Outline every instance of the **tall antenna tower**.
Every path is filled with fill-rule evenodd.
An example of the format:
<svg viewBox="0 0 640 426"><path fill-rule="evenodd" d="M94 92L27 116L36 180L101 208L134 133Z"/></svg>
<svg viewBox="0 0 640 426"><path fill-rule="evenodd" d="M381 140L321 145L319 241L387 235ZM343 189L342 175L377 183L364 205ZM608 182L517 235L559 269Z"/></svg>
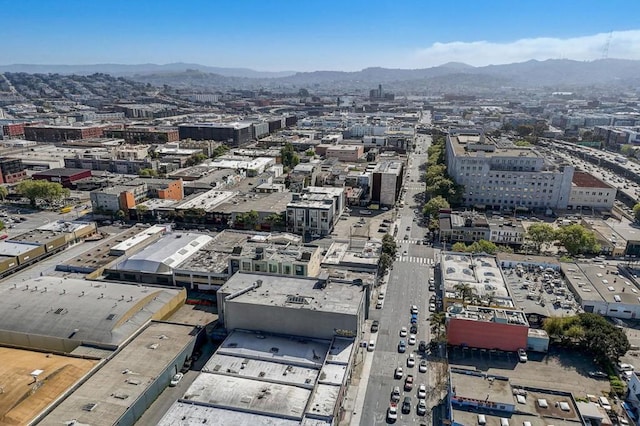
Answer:
<svg viewBox="0 0 640 426"><path fill-rule="evenodd" d="M608 59L609 49L610 44L612 37L613 30L608 35L603 49L602 58L600 59Z"/></svg>

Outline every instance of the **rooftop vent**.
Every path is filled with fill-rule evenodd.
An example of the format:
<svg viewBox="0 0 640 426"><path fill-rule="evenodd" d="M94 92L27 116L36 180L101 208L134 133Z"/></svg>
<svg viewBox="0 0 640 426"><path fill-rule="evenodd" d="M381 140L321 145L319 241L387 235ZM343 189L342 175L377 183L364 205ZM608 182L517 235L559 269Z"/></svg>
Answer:
<svg viewBox="0 0 640 426"><path fill-rule="evenodd" d="M293 295L288 295L286 301L286 303L300 304L308 304L308 302L305 297Z"/></svg>

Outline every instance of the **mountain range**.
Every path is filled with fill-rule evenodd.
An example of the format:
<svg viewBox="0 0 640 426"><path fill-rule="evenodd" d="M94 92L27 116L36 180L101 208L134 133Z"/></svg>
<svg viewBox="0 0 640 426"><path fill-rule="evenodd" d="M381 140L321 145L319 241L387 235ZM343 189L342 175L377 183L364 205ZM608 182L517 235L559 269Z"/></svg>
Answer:
<svg viewBox="0 0 640 426"><path fill-rule="evenodd" d="M296 72L292 71L272 72L257 71L245 68L224 68L185 63L175 63L163 65L149 64L130 65L116 64L72 65L12 65L0 66L0 72L79 74L105 73L117 76L125 76L137 81L159 85L166 84L176 87L230 88L289 87L339 87L372 88L379 84L385 84L385 88L402 90L417 85L434 85L438 87L479 88L492 89L498 87L574 87L597 86L640 87L640 60L605 59L589 61L560 60L531 60L526 62L476 67L462 63L452 62L435 67L420 69L398 69L375 67L353 72L333 71Z"/></svg>

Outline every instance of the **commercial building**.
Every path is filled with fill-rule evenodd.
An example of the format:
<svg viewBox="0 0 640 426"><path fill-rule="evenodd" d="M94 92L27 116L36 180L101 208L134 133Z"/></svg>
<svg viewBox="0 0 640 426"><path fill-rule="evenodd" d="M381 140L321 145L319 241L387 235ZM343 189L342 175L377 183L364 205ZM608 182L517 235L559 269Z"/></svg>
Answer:
<svg viewBox="0 0 640 426"><path fill-rule="evenodd" d="M531 147L520 147L505 139L495 140L485 135L479 130L458 130L450 130L446 140L447 172L457 183L464 186L463 201L465 205L495 210L508 209L512 210L567 209L574 172L573 166L553 163Z"/></svg>
<svg viewBox="0 0 640 426"><path fill-rule="evenodd" d="M509 378L501 375L490 375L484 372L458 368L450 368L450 389L448 393L448 405L452 407L452 425L469 425L480 424L479 419L480 415L485 419L483 424L492 425L501 425L501 419L506 419L509 425L544 425L549 424L565 426L580 426L586 424L571 393L557 390L549 390L521 385L515 385L511 383Z"/></svg>
<svg viewBox="0 0 640 426"><path fill-rule="evenodd" d="M337 335L353 338L359 336L365 315L365 297L369 296L370 289L358 282L308 277L294 277L271 274L247 273L237 272L217 292L217 304L219 312L219 321L224 322L225 328L230 331L240 329L324 339L330 339Z"/></svg>
<svg viewBox="0 0 640 426"><path fill-rule="evenodd" d="M76 424L109 425L133 425L169 384L172 377L192 354L199 331L194 326L160 322L151 322L96 372L85 380L64 399L56 404L52 411L44 416L39 424L44 425Z"/></svg>
<svg viewBox="0 0 640 426"><path fill-rule="evenodd" d="M143 200L149 198L165 200L181 201L184 197L184 191L182 179L158 179L136 178L124 184L98 189L91 192L90 196L93 208L98 211L113 212L120 210L127 211L135 208Z"/></svg>
<svg viewBox="0 0 640 426"><path fill-rule="evenodd" d="M116 138L121 138L130 144L161 144L180 141L179 133L177 129L165 129L145 127L127 127L123 129L106 129L104 132L105 137Z"/></svg>
<svg viewBox="0 0 640 426"><path fill-rule="evenodd" d="M585 209L612 210L616 196L617 190L614 186L608 184L594 176L588 173L575 170L574 174L567 208L577 210Z"/></svg>
<svg viewBox="0 0 640 426"><path fill-rule="evenodd" d="M12 123L8 124L2 124L0 133L4 139L23 139L25 135L24 132L25 123Z"/></svg>
<svg viewBox="0 0 640 426"><path fill-rule="evenodd" d="M346 204L346 200L344 188L318 187L306 187L302 193L293 194L291 202L287 204L286 217L286 221L287 231L314 238L325 236L330 234L343 211Z"/></svg>
<svg viewBox="0 0 640 426"><path fill-rule="evenodd" d="M363 157L364 153L364 145L334 145L327 147L325 154L326 158L335 158L340 161L347 162L357 162Z"/></svg>
<svg viewBox="0 0 640 426"><path fill-rule="evenodd" d="M631 319L640 318L640 291L635 280L619 274L618 266L588 263L561 263L562 274L569 288L584 311L616 318Z"/></svg>
<svg viewBox="0 0 640 426"><path fill-rule="evenodd" d="M126 281L165 285L174 285L173 278L173 268L183 262L211 241L212 237L203 234L170 232L164 235L156 242L115 265L115 267L105 270L105 275L108 279Z"/></svg>
<svg viewBox="0 0 640 426"><path fill-rule="evenodd" d="M56 169L51 169L36 173L31 176L35 180L45 180L52 182L60 183L64 188L73 188L76 181L91 177L91 170L85 169L63 168L58 168Z"/></svg>
<svg viewBox="0 0 640 426"><path fill-rule="evenodd" d="M160 426L166 426L184 423L202 423L204 419L215 419L218 424L239 426L262 425L286 426L301 425L327 425L338 424L339 411L350 375L352 362L357 349L353 339L336 337L323 340L304 337L293 337L243 331L236 331L231 333L203 368L201 373L181 398L172 406L159 423Z"/></svg>
<svg viewBox="0 0 640 426"><path fill-rule="evenodd" d="M99 171L106 171L121 174L132 174L137 175L143 169L150 169L157 170L159 166L158 160L152 160L148 158L137 160L112 159L110 155L106 158L99 158L95 157L89 158L77 156L76 157L64 159L64 167L69 168L82 168Z"/></svg>
<svg viewBox="0 0 640 426"><path fill-rule="evenodd" d="M113 350L125 342L147 322L152 319L161 320L169 316L186 301L186 291L176 289L141 287L118 283L100 283L78 279L44 276L0 287L0 343L48 351L71 352L82 345Z"/></svg>
<svg viewBox="0 0 640 426"><path fill-rule="evenodd" d="M25 126L24 131L25 139L40 142L61 142L61 141L92 138L98 138L103 136L104 126L88 126L84 127L78 126Z"/></svg>
<svg viewBox="0 0 640 426"><path fill-rule="evenodd" d="M16 183L26 178L26 168L23 163L21 159L9 158L0 158L0 183L10 183L8 184Z"/></svg>
<svg viewBox="0 0 640 426"><path fill-rule="evenodd" d="M251 123L245 123L236 122L232 123L210 123L182 124L178 126L179 134L180 139L207 140L213 140L222 142L232 147L242 146L248 144L252 139L253 132Z"/></svg>

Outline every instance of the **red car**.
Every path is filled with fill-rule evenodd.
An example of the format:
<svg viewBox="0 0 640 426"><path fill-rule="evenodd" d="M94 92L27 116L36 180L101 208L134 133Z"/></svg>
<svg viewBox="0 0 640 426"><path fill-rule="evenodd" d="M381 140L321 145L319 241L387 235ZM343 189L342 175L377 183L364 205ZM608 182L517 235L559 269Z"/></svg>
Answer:
<svg viewBox="0 0 640 426"><path fill-rule="evenodd" d="M405 380L404 386L404 390L407 391L411 391L413 387L413 381L414 383L413 377L412 375L408 375Z"/></svg>

